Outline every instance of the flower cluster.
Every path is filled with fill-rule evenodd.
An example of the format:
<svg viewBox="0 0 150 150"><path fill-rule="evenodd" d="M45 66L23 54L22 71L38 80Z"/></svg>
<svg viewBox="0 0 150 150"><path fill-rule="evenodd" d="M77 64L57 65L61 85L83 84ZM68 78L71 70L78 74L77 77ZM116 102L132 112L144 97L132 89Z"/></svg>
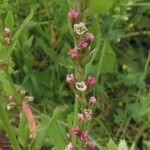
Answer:
<svg viewBox="0 0 150 150"><path fill-rule="evenodd" d="M81 82L76 81L74 74L68 74L66 78L66 81L70 86L75 88L80 91L86 91L86 90L91 88L95 85L96 81L96 79L94 77L90 76L87 77L86 81L79 81Z"/></svg>
<svg viewBox="0 0 150 150"><path fill-rule="evenodd" d="M69 50L68 55L73 59L80 58L80 55L83 54L83 51L80 50L87 48L89 45L94 39L94 35L92 33L88 32L88 30L84 23L83 22L77 23L79 15L78 11L76 10L78 9L73 8L69 13L68 15L71 21L74 31L76 32L79 39L79 41L75 47Z"/></svg>
<svg viewBox="0 0 150 150"><path fill-rule="evenodd" d="M94 39L94 35L91 33L87 32L87 28L86 28L84 23L80 22L82 23L76 24L74 26L74 31L78 34L79 38L79 41L77 45L73 48L69 50L68 55L73 59L81 58L79 57L84 54L82 53L84 52L86 55L86 51L83 51L81 50L89 47L87 46L91 45L90 44ZM86 36L85 34L86 32Z"/></svg>
<svg viewBox="0 0 150 150"><path fill-rule="evenodd" d="M86 98L87 94L89 93L96 82L96 79L92 76L90 75L86 77L85 72L84 67L82 63L88 54L90 54L90 45L93 40L94 40L94 36L92 33L88 32L88 29L83 22L79 22L79 13L76 8L73 8L69 13L68 15L71 22L72 27L76 36L77 41L75 45L72 49L69 50L68 54L71 59L75 62L76 68L75 74L68 74L66 78L66 81L73 90L75 93L77 99L75 100L79 102L78 111L77 115L74 112L74 116L77 120L77 125L76 123L74 124L73 122L73 127L71 127L70 132L70 137L69 144L67 145L65 150L75 150L82 149L86 147L86 150L94 150L95 144L96 146L95 142L91 141L90 141L89 137L88 130L89 129L85 128L87 122L88 124L89 120L91 120L93 114L92 109L96 102L96 96L91 96L87 101ZM78 138L76 142L72 141L73 137L74 137Z"/></svg>

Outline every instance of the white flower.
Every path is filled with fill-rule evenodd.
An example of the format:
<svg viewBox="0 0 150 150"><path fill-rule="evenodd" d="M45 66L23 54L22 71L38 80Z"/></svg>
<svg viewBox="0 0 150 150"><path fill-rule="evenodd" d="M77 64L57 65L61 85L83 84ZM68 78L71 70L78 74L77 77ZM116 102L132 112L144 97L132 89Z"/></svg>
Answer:
<svg viewBox="0 0 150 150"><path fill-rule="evenodd" d="M85 109L83 110L84 116L87 120L90 120L92 116L92 110L90 109Z"/></svg>
<svg viewBox="0 0 150 150"><path fill-rule="evenodd" d="M76 88L80 91L84 91L88 88L87 87L84 81L80 82L76 82Z"/></svg>
<svg viewBox="0 0 150 150"><path fill-rule="evenodd" d="M5 28L4 31L6 34L10 34L11 31L10 28Z"/></svg>
<svg viewBox="0 0 150 150"><path fill-rule="evenodd" d="M11 110L17 105L13 102L12 102L8 104L7 105L7 110Z"/></svg>
<svg viewBox="0 0 150 150"><path fill-rule="evenodd" d="M83 22L82 22L78 24L75 24L74 26L74 30L78 35L82 35L83 34L88 30Z"/></svg>

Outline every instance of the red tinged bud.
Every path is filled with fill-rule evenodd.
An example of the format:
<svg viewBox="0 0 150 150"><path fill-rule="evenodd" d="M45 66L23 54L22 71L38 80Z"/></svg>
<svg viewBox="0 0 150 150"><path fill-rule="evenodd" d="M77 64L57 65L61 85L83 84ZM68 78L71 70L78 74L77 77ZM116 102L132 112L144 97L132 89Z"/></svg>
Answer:
<svg viewBox="0 0 150 150"><path fill-rule="evenodd" d="M77 127L72 128L72 133L76 135L79 135L80 133L80 129L77 125Z"/></svg>
<svg viewBox="0 0 150 150"><path fill-rule="evenodd" d="M74 8L69 12L69 14L68 15L73 25L74 24L77 22L79 14L77 10Z"/></svg>
<svg viewBox="0 0 150 150"><path fill-rule="evenodd" d="M95 86L96 80L94 77L90 76L89 75L86 81L86 84L90 89L94 84Z"/></svg>

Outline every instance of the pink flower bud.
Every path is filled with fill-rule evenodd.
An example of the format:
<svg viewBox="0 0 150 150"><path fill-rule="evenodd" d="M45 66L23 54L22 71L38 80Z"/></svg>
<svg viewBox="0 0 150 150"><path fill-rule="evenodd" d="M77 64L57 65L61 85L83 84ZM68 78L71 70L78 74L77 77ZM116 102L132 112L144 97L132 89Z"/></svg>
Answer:
<svg viewBox="0 0 150 150"><path fill-rule="evenodd" d="M66 81L67 83L71 85L74 85L76 81L75 82L74 74L69 74L68 76L67 74Z"/></svg>
<svg viewBox="0 0 150 150"><path fill-rule="evenodd" d="M80 134L80 128L78 126L73 128L72 129L73 134L78 135Z"/></svg>
<svg viewBox="0 0 150 150"><path fill-rule="evenodd" d="M93 96L91 98L90 96L89 104L95 104L96 102L96 98L97 97Z"/></svg>
<svg viewBox="0 0 150 150"><path fill-rule="evenodd" d="M88 140L88 131L83 131L81 134L80 138L82 142L86 143Z"/></svg>
<svg viewBox="0 0 150 150"><path fill-rule="evenodd" d="M89 75L86 81L86 85L90 88L96 83L96 79L94 77L90 76Z"/></svg>
<svg viewBox="0 0 150 150"><path fill-rule="evenodd" d="M78 113L78 119L80 123L83 123L85 118L84 119L84 115L82 113Z"/></svg>
<svg viewBox="0 0 150 150"><path fill-rule="evenodd" d="M66 147L65 150L75 150L73 145L71 144L73 143L69 143Z"/></svg>
<svg viewBox="0 0 150 150"><path fill-rule="evenodd" d="M69 13L68 15L73 25L74 24L77 22L77 21L79 14L78 12L74 7Z"/></svg>
<svg viewBox="0 0 150 150"><path fill-rule="evenodd" d="M94 35L92 33L88 33L87 32L85 41L88 43L92 42L94 39Z"/></svg>
<svg viewBox="0 0 150 150"><path fill-rule="evenodd" d="M72 58L76 58L77 56L77 48L75 48L71 49L68 53L68 55Z"/></svg>
<svg viewBox="0 0 150 150"><path fill-rule="evenodd" d="M85 48L89 45L88 44L85 40L81 40L78 46L79 49Z"/></svg>
<svg viewBox="0 0 150 150"><path fill-rule="evenodd" d="M88 149L89 150L94 150L94 149L96 145L96 143L92 141L89 141L87 145Z"/></svg>
<svg viewBox="0 0 150 150"><path fill-rule="evenodd" d="M83 113L84 113L85 118L88 120L90 120L92 116L92 110L90 109L84 109Z"/></svg>

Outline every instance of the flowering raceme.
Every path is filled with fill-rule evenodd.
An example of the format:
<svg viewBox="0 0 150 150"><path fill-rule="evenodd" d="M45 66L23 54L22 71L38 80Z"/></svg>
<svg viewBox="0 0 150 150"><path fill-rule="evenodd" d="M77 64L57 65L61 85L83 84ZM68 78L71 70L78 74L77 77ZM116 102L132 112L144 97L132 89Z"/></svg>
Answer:
<svg viewBox="0 0 150 150"><path fill-rule="evenodd" d="M76 34L76 44L75 44L73 49L69 50L68 54L73 61L75 66L75 74L76 75L72 74L67 75L66 80L66 81L71 87L75 94L75 107L73 115L74 115L72 123L70 127L69 128L69 140L65 150L82 150L86 148L86 150L94 150L95 144L93 141L90 141L88 133L88 127L87 123L89 122L92 117L93 112L92 109L91 105L93 105L97 102L95 96L90 97L89 101L86 100L86 96L90 90L95 84L96 83L96 79L89 75L85 80L86 75L84 70L85 66L83 66L82 62L90 52L90 45L91 43L94 39L94 35L88 31L87 26L86 28L85 23L81 22L77 23L79 15L79 14L76 9L72 9L69 13L69 17L71 21L72 27L74 31Z"/></svg>

